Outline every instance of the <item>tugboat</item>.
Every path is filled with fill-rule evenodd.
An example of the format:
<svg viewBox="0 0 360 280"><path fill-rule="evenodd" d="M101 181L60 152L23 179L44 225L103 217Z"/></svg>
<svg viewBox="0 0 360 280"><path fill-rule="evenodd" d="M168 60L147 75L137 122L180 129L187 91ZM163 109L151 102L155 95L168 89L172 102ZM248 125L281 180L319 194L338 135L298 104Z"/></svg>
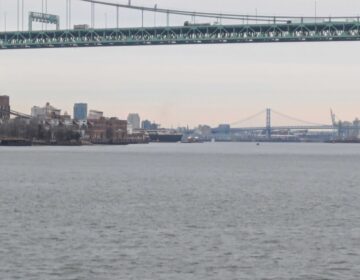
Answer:
<svg viewBox="0 0 360 280"><path fill-rule="evenodd" d="M196 136L197 137L188 136L190 137L188 137L183 141L181 142L184 143L188 144L195 143L203 143L203 142L200 138Z"/></svg>

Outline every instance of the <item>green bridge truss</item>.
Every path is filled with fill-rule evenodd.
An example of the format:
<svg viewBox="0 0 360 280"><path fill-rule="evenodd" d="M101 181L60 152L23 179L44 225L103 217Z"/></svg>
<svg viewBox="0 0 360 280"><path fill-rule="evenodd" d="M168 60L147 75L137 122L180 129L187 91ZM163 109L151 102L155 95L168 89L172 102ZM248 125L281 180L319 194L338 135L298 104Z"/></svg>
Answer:
<svg viewBox="0 0 360 280"><path fill-rule="evenodd" d="M328 22L314 23L292 23L252 24L230 25L208 25L165 27L127 28L95 29L73 30L41 31L9 32L0 33L0 50L15 49L50 48L88 47L111 46L167 45L196 44L252 43L285 42L313 42L336 41L356 41L360 40L360 23L358 18L351 21L337 22L329 20Z"/></svg>

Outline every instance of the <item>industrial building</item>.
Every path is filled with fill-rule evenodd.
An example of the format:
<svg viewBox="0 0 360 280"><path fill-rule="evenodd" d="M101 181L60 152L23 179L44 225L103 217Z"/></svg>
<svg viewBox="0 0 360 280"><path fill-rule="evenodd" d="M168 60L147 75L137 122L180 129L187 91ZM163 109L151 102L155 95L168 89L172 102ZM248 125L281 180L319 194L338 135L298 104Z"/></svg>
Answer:
<svg viewBox="0 0 360 280"><path fill-rule="evenodd" d="M48 120L56 118L60 118L61 112L61 110L54 107L50 105L49 101L44 107L33 106L31 110L31 115L34 119L35 118L42 120Z"/></svg>

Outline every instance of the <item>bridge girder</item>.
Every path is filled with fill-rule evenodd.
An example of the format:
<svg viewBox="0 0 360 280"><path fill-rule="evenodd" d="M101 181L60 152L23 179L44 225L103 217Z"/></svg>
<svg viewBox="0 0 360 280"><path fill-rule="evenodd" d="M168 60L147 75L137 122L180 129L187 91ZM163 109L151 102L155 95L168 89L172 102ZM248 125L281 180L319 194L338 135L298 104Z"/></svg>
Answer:
<svg viewBox="0 0 360 280"><path fill-rule="evenodd" d="M360 22L355 21L353 22L329 22L325 23L273 24L231 25L191 26L140 28L125 28L70 30L46 31L18 32L6 32L0 33L0 50L13 49L50 48L87 47L112 46L135 46L191 44L214 44L237 43L269 43L292 42L320 42L343 41L360 41Z"/></svg>

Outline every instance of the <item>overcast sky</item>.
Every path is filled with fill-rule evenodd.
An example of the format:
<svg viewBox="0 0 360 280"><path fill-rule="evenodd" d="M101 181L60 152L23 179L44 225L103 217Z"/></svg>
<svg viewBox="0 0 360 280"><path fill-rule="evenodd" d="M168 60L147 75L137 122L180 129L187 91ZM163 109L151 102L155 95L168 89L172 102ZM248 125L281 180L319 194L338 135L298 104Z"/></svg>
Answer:
<svg viewBox="0 0 360 280"><path fill-rule="evenodd" d="M360 43L287 43L277 44L170 46L150 47L126 47L75 49L0 51L0 94L10 94L13 108L28 113L32 105L44 105L47 100L55 106L72 113L73 102L88 102L90 108L105 111L107 116L125 118L129 112L138 112L143 119L155 120L167 126L232 123L268 107L305 120L322 123L330 123L329 107L333 108L340 118L351 120L360 116L360 85L359 81L360 59L359 53ZM174 8L215 12L252 13L271 15L314 15L314 0L178 0L138 1L132 0L133 4L152 6L157 3L159 8ZM360 15L360 0L317 0L317 15ZM0 0L0 32L4 31L4 12L7 12L7 30L16 28L16 0ZM89 23L90 13L89 5L73 0L72 23ZM115 9L97 7L96 20L97 27L104 27L106 17L108 27L115 23ZM139 13L121 11L121 22L122 26L138 26L140 21ZM48 13L60 14L64 25L65 0L48 0ZM41 0L25 0L25 11L41 11ZM146 25L154 25L154 17L146 14ZM164 18L159 15L156 20L158 25L166 24ZM171 18L172 22L180 24L187 19L181 18Z"/></svg>

